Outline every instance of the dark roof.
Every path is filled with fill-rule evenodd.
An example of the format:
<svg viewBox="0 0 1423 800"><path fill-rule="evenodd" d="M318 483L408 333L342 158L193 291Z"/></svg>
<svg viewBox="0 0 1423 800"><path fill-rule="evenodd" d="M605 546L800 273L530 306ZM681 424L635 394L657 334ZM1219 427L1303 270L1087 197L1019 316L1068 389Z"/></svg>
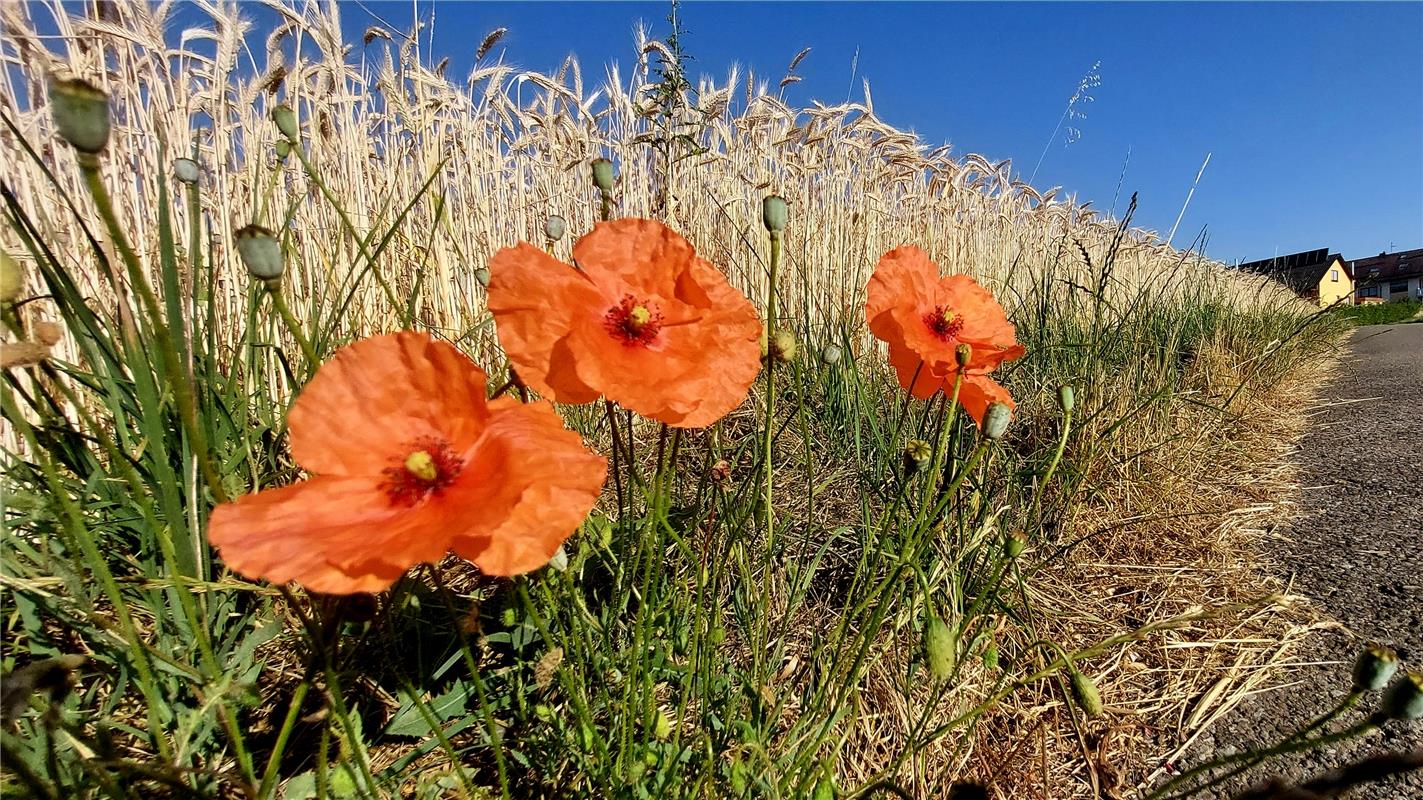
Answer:
<svg viewBox="0 0 1423 800"><path fill-rule="evenodd" d="M1352 266L1355 277L1361 284L1365 284L1423 276L1423 248L1391 253L1382 253L1378 256L1354 260Z"/></svg>
<svg viewBox="0 0 1423 800"><path fill-rule="evenodd" d="M1271 277L1279 281L1298 294L1304 295L1316 292L1321 280L1332 265L1343 260L1339 253L1331 253L1325 248L1239 264L1237 268L1243 270Z"/></svg>

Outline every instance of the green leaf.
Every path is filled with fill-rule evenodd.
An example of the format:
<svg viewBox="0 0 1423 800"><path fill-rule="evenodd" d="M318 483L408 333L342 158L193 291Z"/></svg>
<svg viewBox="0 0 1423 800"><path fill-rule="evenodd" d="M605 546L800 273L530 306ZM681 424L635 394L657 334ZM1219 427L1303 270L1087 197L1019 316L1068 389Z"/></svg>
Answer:
<svg viewBox="0 0 1423 800"><path fill-rule="evenodd" d="M399 736L424 737L434 732L417 703L426 702L427 709L441 725L466 713L471 692L469 685L463 681L457 681L444 693L429 701L420 701L407 690L402 690L398 696L404 701L384 730L384 735Z"/></svg>

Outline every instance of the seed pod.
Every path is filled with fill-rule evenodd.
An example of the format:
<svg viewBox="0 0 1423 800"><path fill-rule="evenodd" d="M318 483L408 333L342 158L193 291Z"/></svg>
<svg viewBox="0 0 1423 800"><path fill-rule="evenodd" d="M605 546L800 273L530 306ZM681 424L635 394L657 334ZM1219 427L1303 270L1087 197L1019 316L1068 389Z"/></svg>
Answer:
<svg viewBox="0 0 1423 800"><path fill-rule="evenodd" d="M903 469L906 476L914 475L928 466L932 455L932 447L927 441L919 439L913 439L906 443L903 453Z"/></svg>
<svg viewBox="0 0 1423 800"><path fill-rule="evenodd" d="M23 290L25 275L23 266L6 251L0 249L0 302L11 303L17 299Z"/></svg>
<svg viewBox="0 0 1423 800"><path fill-rule="evenodd" d="M1377 644L1370 644L1358 655L1353 672L1353 690L1356 692L1381 690L1386 686L1399 667L1398 655L1390 648Z"/></svg>
<svg viewBox="0 0 1423 800"><path fill-rule="evenodd" d="M1064 384L1060 386L1057 391L1057 398L1059 406L1063 412L1068 413L1072 412L1075 407L1075 391L1071 385Z"/></svg>
<svg viewBox="0 0 1423 800"><path fill-rule="evenodd" d="M199 179L200 171L198 163L192 159L188 158L176 158L173 163L173 168L174 174L177 180L185 184L190 185L196 184Z"/></svg>
<svg viewBox="0 0 1423 800"><path fill-rule="evenodd" d="M252 277L259 280L268 281L280 279L284 271L284 262L280 245L274 234L269 230L257 225L249 225L235 232L237 248L241 259Z"/></svg>
<svg viewBox="0 0 1423 800"><path fill-rule="evenodd" d="M769 195L763 199L763 223L767 230L773 233L778 233L784 231L788 223L788 206L785 200L777 195Z"/></svg>
<svg viewBox="0 0 1423 800"><path fill-rule="evenodd" d="M563 572L567 570L569 562L569 558L566 550L563 545L560 545L551 558L548 565L557 572Z"/></svg>
<svg viewBox="0 0 1423 800"><path fill-rule="evenodd" d="M1007 404L995 401L990 403L985 413L982 429L983 435L992 440L998 440L1004 435L1012 417L1012 410Z"/></svg>
<svg viewBox="0 0 1423 800"><path fill-rule="evenodd" d="M1098 689L1094 683L1082 673L1074 668L1070 668L1070 681L1073 698L1076 704L1085 712L1088 717L1097 717L1103 713L1103 703Z"/></svg>
<svg viewBox="0 0 1423 800"><path fill-rule="evenodd" d="M967 343L959 343L955 349L955 355L956 363L961 369L967 367L972 357L972 347Z"/></svg>
<svg viewBox="0 0 1423 800"><path fill-rule="evenodd" d="M836 364L841 360L843 353L841 348L835 345L829 345L822 350L821 355L822 362L826 365L832 365Z"/></svg>
<svg viewBox="0 0 1423 800"><path fill-rule="evenodd" d="M786 363L793 361L797 353L798 347L794 334L786 330L778 330L775 335L770 350L772 356L777 362Z"/></svg>
<svg viewBox="0 0 1423 800"><path fill-rule="evenodd" d="M936 616L930 618L926 628L924 640L926 660L931 674L938 680L944 680L952 673L956 659L956 643L954 635L949 626Z"/></svg>
<svg viewBox="0 0 1423 800"><path fill-rule="evenodd" d="M490 273L488 269L484 267L479 267L473 273L476 280L480 285L487 288L490 281Z"/></svg>
<svg viewBox="0 0 1423 800"><path fill-rule="evenodd" d="M109 99L105 92L92 84L78 79L63 80L51 79L49 83L49 94L52 118L60 134L69 144L82 153L97 154L105 149L110 133Z"/></svg>
<svg viewBox="0 0 1423 800"><path fill-rule="evenodd" d="M602 192L606 193L612 191L615 176L613 163L609 159L600 158L592 161L592 173L595 186Z"/></svg>
<svg viewBox="0 0 1423 800"><path fill-rule="evenodd" d="M544 226L544 232L546 237L551 241L555 242L561 240L565 234L566 230L566 221L561 216L555 215L551 215L546 220Z"/></svg>
<svg viewBox="0 0 1423 800"><path fill-rule="evenodd" d="M1382 711L1388 718L1404 721L1415 721L1423 718L1423 672L1407 672L1396 680L1384 694L1382 702Z"/></svg>
<svg viewBox="0 0 1423 800"><path fill-rule="evenodd" d="M299 138L299 128L296 115L293 109L284 103L273 108L271 112L271 118L280 132L289 140L294 141Z"/></svg>

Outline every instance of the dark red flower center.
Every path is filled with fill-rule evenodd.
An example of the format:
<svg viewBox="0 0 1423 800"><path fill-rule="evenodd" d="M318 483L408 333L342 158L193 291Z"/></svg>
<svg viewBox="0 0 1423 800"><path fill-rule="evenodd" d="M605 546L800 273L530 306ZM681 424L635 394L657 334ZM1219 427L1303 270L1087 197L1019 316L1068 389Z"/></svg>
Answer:
<svg viewBox="0 0 1423 800"><path fill-rule="evenodd" d="M648 346L653 342L663 325L663 316L654 306L631 295L625 295L619 303L608 310L604 317L604 327L612 337L620 341L626 346Z"/></svg>
<svg viewBox="0 0 1423 800"><path fill-rule="evenodd" d="M429 496L437 494L454 481L464 466L446 441L428 435L415 440L408 445L407 455L397 459L399 463L382 471L385 479L379 486L388 496L393 505L412 506Z"/></svg>
<svg viewBox="0 0 1423 800"><path fill-rule="evenodd" d="M936 306L933 311L925 314L923 318L926 325L937 337L946 342L953 340L963 329L963 319L953 311L943 306Z"/></svg>

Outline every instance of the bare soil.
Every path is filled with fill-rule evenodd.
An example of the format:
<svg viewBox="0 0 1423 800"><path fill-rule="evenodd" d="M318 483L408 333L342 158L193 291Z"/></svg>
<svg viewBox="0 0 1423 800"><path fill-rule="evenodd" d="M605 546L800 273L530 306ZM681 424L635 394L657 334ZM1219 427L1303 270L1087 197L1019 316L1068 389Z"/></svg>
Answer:
<svg viewBox="0 0 1423 800"><path fill-rule="evenodd" d="M1290 583L1290 592L1307 598L1341 626L1311 638L1280 685L1248 698L1201 736L1188 764L1275 742L1334 706L1349 690L1352 661L1366 641L1391 645L1409 669L1423 669L1423 324L1363 326L1352 334L1334 377L1323 387L1310 426L1297 452L1301 487L1300 514L1278 531L1278 540L1261 549L1262 567ZM1274 777L1291 784L1376 753L1423 748L1423 724L1392 724L1370 735L1318 751L1277 761L1205 797L1227 797ZM1352 790L1346 797L1385 800L1423 800L1423 770ZM1351 724L1377 708L1377 696L1369 696L1346 719Z"/></svg>

